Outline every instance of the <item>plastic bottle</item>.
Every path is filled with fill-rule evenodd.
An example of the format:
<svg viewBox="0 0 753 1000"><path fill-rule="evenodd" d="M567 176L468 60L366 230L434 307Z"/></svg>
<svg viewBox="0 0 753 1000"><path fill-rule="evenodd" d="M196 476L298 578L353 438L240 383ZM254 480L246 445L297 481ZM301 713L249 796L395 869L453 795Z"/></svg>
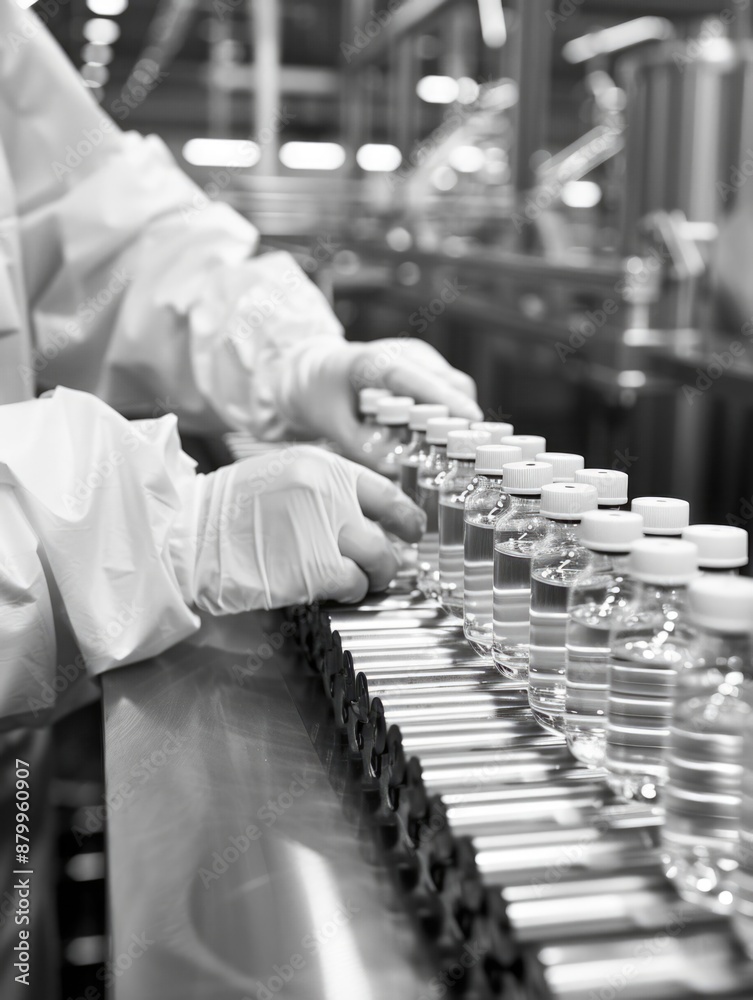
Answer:
<svg viewBox="0 0 753 1000"><path fill-rule="evenodd" d="M748 562L748 533L744 529L728 525L706 524L695 524L684 529L682 535L683 539L693 542L698 548L699 569L705 573L731 575L737 574Z"/></svg>
<svg viewBox="0 0 753 1000"><path fill-rule="evenodd" d="M464 635L479 656L490 657L492 645L492 616L494 529L496 521L508 508L510 499L504 488L504 466L519 459L522 451L516 446L504 445L483 445L477 449L476 470L480 482L465 504L464 525L464 612L463 623Z"/></svg>
<svg viewBox="0 0 753 1000"><path fill-rule="evenodd" d="M500 444L515 446L521 449L523 461L535 461L535 454L546 451L546 438L536 435L513 435L502 438Z"/></svg>
<svg viewBox="0 0 753 1000"><path fill-rule="evenodd" d="M610 650L609 635L620 614L625 612L633 592L632 582L627 572L630 548L634 542L642 538L643 521L639 514L616 509L590 511L583 515L579 532L580 541L592 552L590 568L574 585L570 592L566 633L566 686L564 728L569 748L577 759L591 767L602 767L605 759Z"/></svg>
<svg viewBox="0 0 753 1000"><path fill-rule="evenodd" d="M376 403L378 399L390 396L391 394L390 390L381 388L368 387L360 390L359 395L359 413L362 419L362 423L367 426L376 426Z"/></svg>
<svg viewBox="0 0 753 1000"><path fill-rule="evenodd" d="M732 927L738 940L749 959L753 959L753 694L746 684L745 698L749 711L744 727L742 756L743 768L741 783L741 797L739 835L737 858L738 865L731 877L731 887L734 911L732 918Z"/></svg>
<svg viewBox="0 0 753 1000"><path fill-rule="evenodd" d="M540 725L553 732L564 733L565 689L565 646L569 590L590 563L591 553L580 541L578 530L582 514L597 508L597 489L587 484L560 483L543 486L540 512L548 522L546 533L533 553L531 563L530 650L528 681L528 700L534 716Z"/></svg>
<svg viewBox="0 0 753 1000"><path fill-rule="evenodd" d="M451 464L440 488L439 505L439 555L440 603L449 614L462 621L463 617L464 534L464 514L466 500L478 486L479 478L475 470L476 449L481 445L489 443L491 435L485 431L451 431L448 436L447 454Z"/></svg>
<svg viewBox="0 0 753 1000"><path fill-rule="evenodd" d="M514 434L514 427L511 423L501 422L479 422L472 422L470 426L470 430L481 430L487 432L490 436L488 443L493 444L500 444L505 443L503 439Z"/></svg>
<svg viewBox="0 0 753 1000"><path fill-rule="evenodd" d="M628 477L626 473L620 471L600 468L589 468L576 471L574 478L576 482L585 483L596 487L599 500L599 509L619 509L628 504Z"/></svg>
<svg viewBox="0 0 753 1000"><path fill-rule="evenodd" d="M689 526L689 502L678 498L660 497L642 497L632 500L631 510L640 514L644 520L644 536L649 537L656 537L681 538L684 529Z"/></svg>
<svg viewBox="0 0 753 1000"><path fill-rule="evenodd" d="M664 791L665 821L661 832L665 871L682 897L717 912L730 913L733 898L729 877L737 866L741 812L744 726L753 716L753 581L738 577L703 574L688 587L689 610L697 633L691 665L678 674L667 754L668 778Z"/></svg>
<svg viewBox="0 0 753 1000"><path fill-rule="evenodd" d="M585 462L583 456L571 453L553 452L541 452L535 456L535 460L546 463L551 464L553 468L553 483L574 482L576 472L583 469Z"/></svg>
<svg viewBox="0 0 753 1000"><path fill-rule="evenodd" d="M694 637L687 606L687 586L698 575L696 546L680 539L645 538L633 544L627 568L635 587L633 601L610 634L611 655L609 673L606 762L610 787L627 797L654 801L666 779L667 768L665 756L677 673L688 666L690 657L689 646Z"/></svg>
<svg viewBox="0 0 753 1000"><path fill-rule="evenodd" d="M449 412L448 408L441 404L414 404L410 411L409 422L409 427L411 431L411 439L408 445L403 451L400 458L400 484L402 489L409 497L415 501L417 497L417 479L419 467L425 463L429 453L429 447L426 441L426 426L429 419L447 417Z"/></svg>
<svg viewBox="0 0 753 1000"><path fill-rule="evenodd" d="M510 464L504 470L506 491L511 499L509 510L497 520L494 532L493 581L493 660L498 670L507 676L523 679L527 676L529 653L530 559L534 549L546 531L546 520L540 513L541 489L553 480L553 467L547 463L529 461Z"/></svg>
<svg viewBox="0 0 753 1000"><path fill-rule="evenodd" d="M424 596L439 598L438 539L438 521L439 489L449 467L446 449L448 435L451 431L467 429L470 422L464 418L436 417L428 419L426 430L426 442L429 446L429 453L418 470L416 503L426 512L427 528L418 543L417 584Z"/></svg>
<svg viewBox="0 0 753 1000"><path fill-rule="evenodd" d="M376 416L377 428L381 435L379 456L377 460L377 470L393 482L398 482L400 477L400 460L410 440L409 419L410 411L415 402L411 397L397 396L389 396L376 399Z"/></svg>

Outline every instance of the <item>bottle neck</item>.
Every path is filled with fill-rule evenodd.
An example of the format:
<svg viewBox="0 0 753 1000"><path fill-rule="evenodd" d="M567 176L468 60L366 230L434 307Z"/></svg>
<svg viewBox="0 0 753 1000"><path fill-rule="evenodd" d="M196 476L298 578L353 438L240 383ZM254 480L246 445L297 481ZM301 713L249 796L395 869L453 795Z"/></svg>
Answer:
<svg viewBox="0 0 753 1000"><path fill-rule="evenodd" d="M518 494L510 493L511 500L516 510L524 511L528 511L532 513L540 513L541 494Z"/></svg>
<svg viewBox="0 0 753 1000"><path fill-rule="evenodd" d="M494 474L475 471L475 464L473 468L476 474L480 486L487 487L493 487L502 488L503 484L503 476L500 474Z"/></svg>
<svg viewBox="0 0 753 1000"><path fill-rule="evenodd" d="M597 509L601 510L616 511L628 509L628 505L606 499L603 499L598 501Z"/></svg>
<svg viewBox="0 0 753 1000"><path fill-rule="evenodd" d="M475 470L475 463L473 459L464 459L450 458L450 475L460 477L466 482L472 478Z"/></svg>
<svg viewBox="0 0 753 1000"><path fill-rule="evenodd" d="M426 431L418 429L412 429L411 434L410 443L412 450L422 450L426 444Z"/></svg>
<svg viewBox="0 0 753 1000"><path fill-rule="evenodd" d="M403 445L407 444L410 439L410 430L407 424L403 425L380 425L385 442L396 445L400 444Z"/></svg>
<svg viewBox="0 0 753 1000"><path fill-rule="evenodd" d="M734 567L730 568L710 567L704 566L699 564L699 568L705 575L724 576L738 576L740 573L740 568Z"/></svg>
<svg viewBox="0 0 753 1000"><path fill-rule="evenodd" d="M446 459L446 444L436 444L432 443L429 447L429 459L435 459L442 460Z"/></svg>
<svg viewBox="0 0 753 1000"><path fill-rule="evenodd" d="M682 530L678 530L676 531L657 532L648 531L644 531L644 537L648 539L660 539L664 538L677 540L682 538Z"/></svg>
<svg viewBox="0 0 753 1000"><path fill-rule="evenodd" d="M371 413L365 413L361 415L361 421L363 425L368 426L376 426L376 419L375 414Z"/></svg>

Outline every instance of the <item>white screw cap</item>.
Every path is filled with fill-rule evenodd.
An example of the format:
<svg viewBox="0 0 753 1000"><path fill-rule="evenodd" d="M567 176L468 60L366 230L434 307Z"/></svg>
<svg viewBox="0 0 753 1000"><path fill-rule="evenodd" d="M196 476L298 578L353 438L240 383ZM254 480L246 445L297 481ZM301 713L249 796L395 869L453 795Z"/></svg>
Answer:
<svg viewBox="0 0 753 1000"><path fill-rule="evenodd" d="M544 485L551 484L553 479L553 470L551 464L533 461L516 461L505 466L503 471L506 492L518 495L536 495L540 494Z"/></svg>
<svg viewBox="0 0 753 1000"><path fill-rule="evenodd" d="M689 602L694 622L721 632L748 633L753 631L753 580L746 578L730 576L720 577L702 574L691 582L688 590Z"/></svg>
<svg viewBox="0 0 753 1000"><path fill-rule="evenodd" d="M630 575L642 582L664 585L680 585L687 584L698 575L698 549L693 543L673 538L643 538L633 544L630 555L629 568Z"/></svg>
<svg viewBox="0 0 753 1000"><path fill-rule="evenodd" d="M428 419L447 417L449 413L448 407L442 404L414 404L410 412L409 421L409 426L411 430L425 431Z"/></svg>
<svg viewBox="0 0 753 1000"><path fill-rule="evenodd" d="M626 473L608 469L598 468L576 470L575 481L590 484L597 488L600 505L621 506L628 502L628 477Z"/></svg>
<svg viewBox="0 0 753 1000"><path fill-rule="evenodd" d="M631 510L641 515L644 520L644 535L674 535L681 536L683 529L688 526L690 510L688 502L679 498L659 497L642 497L632 500Z"/></svg>
<svg viewBox="0 0 753 1000"><path fill-rule="evenodd" d="M475 458L478 447L489 443L490 435L484 431L462 430L449 431L447 439L447 454L450 459L471 460Z"/></svg>
<svg viewBox="0 0 753 1000"><path fill-rule="evenodd" d="M727 569L744 567L748 561L748 533L742 528L727 525L705 524L689 525L682 533L682 538L697 545L699 552L699 568L704 569ZM753 631L753 621L751 621L751 631Z"/></svg>
<svg viewBox="0 0 753 1000"><path fill-rule="evenodd" d="M376 412L376 404L378 399L390 396L391 394L390 390L382 388L368 387L359 391L359 412L363 415L374 415Z"/></svg>
<svg viewBox="0 0 753 1000"><path fill-rule="evenodd" d="M583 456L572 453L548 452L541 452L535 456L535 460L548 463L553 466L554 482L573 482L576 471L583 469L585 461Z"/></svg>
<svg viewBox="0 0 753 1000"><path fill-rule="evenodd" d="M429 418L426 427L426 440L428 444L442 445L446 445L449 432L456 430L465 430L469 428L470 421L464 418L442 417Z"/></svg>
<svg viewBox="0 0 753 1000"><path fill-rule="evenodd" d="M546 438L535 435L509 435L501 440L501 444L516 446L521 448L524 461L534 461L537 454L546 450Z"/></svg>
<svg viewBox="0 0 753 1000"><path fill-rule="evenodd" d="M643 519L639 514L627 511L611 510L593 510L584 513L579 530L579 536L582 543L591 550L605 552L629 552L635 542L643 537Z"/></svg>
<svg viewBox="0 0 753 1000"><path fill-rule="evenodd" d="M521 461L521 450L516 447L506 445L484 444L477 448L475 468L476 473L484 475L502 476L506 465L512 462Z"/></svg>
<svg viewBox="0 0 753 1000"><path fill-rule="evenodd" d="M595 487L586 484L566 483L554 483L543 486L541 492L541 514L553 520L579 520L581 515L588 511L595 510L598 502L598 496Z"/></svg>
<svg viewBox="0 0 753 1000"><path fill-rule="evenodd" d="M474 422L470 424L471 430L483 430L490 434L490 444L503 444L503 438L513 435L514 431L514 427L512 424L503 422Z"/></svg>
<svg viewBox="0 0 753 1000"><path fill-rule="evenodd" d="M389 426L404 426L408 424L411 410L415 403L413 398L405 396L396 396L392 397L382 397L376 400L376 420L378 424Z"/></svg>

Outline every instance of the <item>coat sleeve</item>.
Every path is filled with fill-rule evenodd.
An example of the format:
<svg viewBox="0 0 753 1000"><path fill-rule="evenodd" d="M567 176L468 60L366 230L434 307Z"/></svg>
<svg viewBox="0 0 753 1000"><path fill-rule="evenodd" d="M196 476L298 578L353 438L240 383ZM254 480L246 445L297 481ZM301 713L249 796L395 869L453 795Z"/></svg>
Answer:
<svg viewBox="0 0 753 1000"><path fill-rule="evenodd" d="M44 388L62 384L92 392L129 416L153 416L176 411L184 428L194 430L248 429L265 439L278 440L293 429L278 405L278 386L288 359L311 337L341 338L343 331L324 297L288 253L255 255L259 237L254 227L231 208L212 199L180 170L159 138L123 132L93 99L41 21L9 0L0 0L0 135L14 185L34 343L31 364L20 374ZM116 99L109 110L125 123L128 105ZM162 85L157 76L145 87Z"/></svg>
<svg viewBox="0 0 753 1000"><path fill-rule="evenodd" d="M45 721L96 673L156 655L196 631L199 621L183 597L187 567L193 561L191 509L196 480L193 462L181 451L174 416L130 423L93 395L59 388L43 399L0 406L0 728ZM55 633L71 636L73 652L62 649Z"/></svg>

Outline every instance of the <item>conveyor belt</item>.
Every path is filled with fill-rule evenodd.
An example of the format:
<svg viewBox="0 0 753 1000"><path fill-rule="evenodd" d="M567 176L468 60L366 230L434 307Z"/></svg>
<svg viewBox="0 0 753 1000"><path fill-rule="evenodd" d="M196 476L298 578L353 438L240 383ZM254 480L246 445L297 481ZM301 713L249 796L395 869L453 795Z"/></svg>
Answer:
<svg viewBox="0 0 753 1000"><path fill-rule="evenodd" d="M525 689L473 656L458 626L417 593L393 591L368 599L361 608L299 608L292 611L307 660L321 675L336 725L360 771L364 792L374 798L373 815L403 872L408 893L420 886L429 929L440 939L460 931L492 993L534 1000L687 1000L704 997L738 1000L753 997L753 965L736 945L726 920L681 900L662 874L658 848L659 812L647 805L622 801L608 789L603 772L586 768L571 757L563 740L538 728L528 708Z"/></svg>

